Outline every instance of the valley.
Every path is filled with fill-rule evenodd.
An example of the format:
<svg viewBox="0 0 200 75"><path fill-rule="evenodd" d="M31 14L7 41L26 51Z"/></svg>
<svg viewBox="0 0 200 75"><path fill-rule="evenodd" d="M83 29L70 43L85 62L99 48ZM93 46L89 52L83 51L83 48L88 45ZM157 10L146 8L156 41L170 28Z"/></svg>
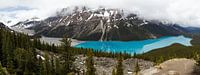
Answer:
<svg viewBox="0 0 200 75"><path fill-rule="evenodd" d="M69 8L68 7L58 10L52 15L42 19L36 16L25 20L21 20L17 23L11 26L12 21L0 20L0 75L200 75L200 28L197 26L183 26L182 23L171 22L166 20L158 20L150 19L140 16L142 15L136 12L131 12L124 9L100 7L94 9L84 6L79 7ZM5 15L1 16L5 18Z"/></svg>
<svg viewBox="0 0 200 75"><path fill-rule="evenodd" d="M122 53L125 51L114 52L112 51L96 50L82 48L73 48L73 46L75 47L82 44L88 43L87 41L83 41L72 39L67 39L65 40L69 42L65 42L66 46L62 43L63 38L58 38L48 37L42 36L41 38L37 38L41 40L35 40L35 46L29 46L37 49L31 51L36 52L36 55L34 55L38 58L33 60L47 62L45 63L47 64L42 64L48 66L46 65L53 62L44 60L51 60L56 62L60 62L60 63L57 67L49 66L49 69L61 69L57 71L50 72L40 69L41 73L37 74L42 74L47 73L47 75L49 75L55 73L63 73L65 72L60 72L62 69L59 65L62 66L61 61L65 60L65 58L69 58L70 57L65 57L65 51L62 50L64 46L69 53L71 53L66 55L71 57L73 53L73 62L71 62L71 65L73 65L74 71L72 71L68 74L77 74L84 75L88 72L89 64L88 60L92 55L92 61L90 58L90 62L94 66L93 70L95 70L95 74L100 75L111 75L116 72L117 73L118 71L120 59L122 59L122 67L121 65L123 75L141 74L142 75L153 75L168 74L172 75L174 74L189 75L193 75L197 74L198 75L199 71L198 65L196 63L200 60L198 55L200 51L199 52L200 46L197 44L190 41L198 41L198 35L197 35L190 38L184 36L162 37L158 39L154 39L139 41L125 41L120 44L125 46L119 46L119 45L113 48L119 49L116 47L122 47L123 50L128 45L133 45L133 46L137 44L140 45L136 42L147 44L142 48L147 51L146 52L142 51L142 52L138 54L134 54L137 53L131 49L129 50L133 53ZM103 45L99 45L93 46L96 44L92 43L93 48L94 47L102 46L99 48L106 47L103 49L111 49L104 46L108 46L111 45L112 41L107 41L109 43ZM187 68L190 68L190 70L184 71L187 69L181 68L182 66L177 67L173 67L170 63L173 63L173 65L180 65L177 63L189 64L184 66ZM10 74L10 70L6 67L4 66L3 70L0 71L6 74ZM106 41L100 41L99 43L106 43ZM39 61L36 65L41 64ZM168 65L168 67L164 67L164 65ZM20 71L16 73L24 73ZM32 39L33 38L37 39L33 35ZM137 50L141 52L141 49ZM67 61L72 59L66 59ZM70 62L66 63L70 65ZM9 28L5 31L10 30ZM34 73L32 72L26 72L29 73ZM138 69L140 71L135 71ZM124 43L128 43L129 44L124 44ZM26 34L28 33L24 33L22 34ZM18 59L16 60L20 60L22 59ZM36 67L34 68L38 68L40 67ZM44 68L46 67L42 67L40 68ZM165 41L165 44L161 44L164 43ZM38 43L41 42L41 44ZM19 34L21 33L20 31ZM121 41L116 41L119 42ZM158 46L161 45L160 47ZM114 46L109 46L112 47ZM137 47L139 46L134 46ZM38 72L33 72L36 73Z"/></svg>

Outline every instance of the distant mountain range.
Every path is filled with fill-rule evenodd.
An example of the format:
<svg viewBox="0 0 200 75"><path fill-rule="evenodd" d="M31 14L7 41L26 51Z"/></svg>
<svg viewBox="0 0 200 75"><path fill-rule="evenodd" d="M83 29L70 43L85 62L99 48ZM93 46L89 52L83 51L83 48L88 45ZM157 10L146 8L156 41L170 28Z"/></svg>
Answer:
<svg viewBox="0 0 200 75"><path fill-rule="evenodd" d="M200 33L200 28L198 27L184 27L189 31L187 32L194 33Z"/></svg>
<svg viewBox="0 0 200 75"><path fill-rule="evenodd" d="M150 21L143 19L139 18L136 14L130 14L127 16L124 15L126 14L122 11L124 10L112 9L101 8L94 10L90 10L86 8L82 8L81 10L74 10L73 13L63 15L63 13L67 11L67 9L63 9L63 11L59 12L57 16L47 18L47 19L41 21L29 20L17 23L16 25L12 26L13 27L23 28L33 30L37 33L34 35L41 35L49 37L62 37L66 35L71 38L77 39L80 40L93 40L108 41L115 40L119 41L140 40L153 38L157 38L163 36L174 36L192 32L200 32L200 28L196 29L197 28L185 28L175 24L170 24L164 23L157 21Z"/></svg>

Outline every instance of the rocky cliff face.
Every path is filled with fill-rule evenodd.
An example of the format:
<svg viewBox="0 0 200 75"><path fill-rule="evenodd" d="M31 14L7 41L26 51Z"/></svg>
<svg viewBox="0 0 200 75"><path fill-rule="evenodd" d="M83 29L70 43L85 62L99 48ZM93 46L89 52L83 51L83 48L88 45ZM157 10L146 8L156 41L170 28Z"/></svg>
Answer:
<svg viewBox="0 0 200 75"><path fill-rule="evenodd" d="M86 8L79 10L77 9L73 11L73 13L65 15L59 15L52 17L50 17L42 21L35 21L21 22L13 26L18 27L23 27L29 29L35 30L36 34L34 35L42 35L50 37L62 37L65 35L72 38L80 40L100 40L102 41L107 40L105 41L114 40L122 41L135 40L140 40L152 38L156 38L162 36L170 36L179 35L185 32L185 30L181 27L176 25L170 24L166 24L156 21L150 21L143 19L139 18L136 14L130 14L126 16L124 14L123 10L113 9L109 9L101 8L93 10L90 10ZM60 12L61 14L64 10Z"/></svg>

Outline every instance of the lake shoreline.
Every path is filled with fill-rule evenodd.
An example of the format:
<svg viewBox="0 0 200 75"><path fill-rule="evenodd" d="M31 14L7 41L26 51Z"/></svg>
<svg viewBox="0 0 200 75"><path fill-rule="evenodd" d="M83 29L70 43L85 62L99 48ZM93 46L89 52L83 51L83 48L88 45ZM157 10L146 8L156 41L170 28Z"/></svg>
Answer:
<svg viewBox="0 0 200 75"><path fill-rule="evenodd" d="M74 39L71 39L72 43L71 41L71 46L74 47L79 44L84 43L87 41L82 41Z"/></svg>
<svg viewBox="0 0 200 75"><path fill-rule="evenodd" d="M108 52L118 52L116 53L123 52L133 54L133 53L142 54L140 53L145 53L152 50L165 47L177 43L187 46L192 46L190 42L193 39L186 37L185 37L182 35L179 36L162 37L161 38L155 39L151 39L140 41L131 41L127 42L119 41L91 41L77 42L79 43L75 42L73 43L77 44L73 46L75 47L78 48L90 48L96 50L100 50Z"/></svg>

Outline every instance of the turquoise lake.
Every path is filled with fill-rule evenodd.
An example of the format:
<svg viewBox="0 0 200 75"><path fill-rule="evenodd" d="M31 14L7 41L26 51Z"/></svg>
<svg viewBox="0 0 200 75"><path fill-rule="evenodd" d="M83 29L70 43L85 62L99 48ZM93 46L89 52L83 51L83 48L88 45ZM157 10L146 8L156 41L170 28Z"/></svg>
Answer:
<svg viewBox="0 0 200 75"><path fill-rule="evenodd" d="M126 42L120 41L102 41L104 42L98 41L87 41L83 43L77 45L74 47L81 48L90 48L96 50L100 50L110 52L124 52L129 53L131 54L136 53L138 54L147 52L152 50L155 49L161 48L172 45L172 44L177 43L187 46L191 46L191 45L190 41L193 39L182 36L169 36L167 37L163 37L156 39L151 39L139 41L130 41Z"/></svg>

